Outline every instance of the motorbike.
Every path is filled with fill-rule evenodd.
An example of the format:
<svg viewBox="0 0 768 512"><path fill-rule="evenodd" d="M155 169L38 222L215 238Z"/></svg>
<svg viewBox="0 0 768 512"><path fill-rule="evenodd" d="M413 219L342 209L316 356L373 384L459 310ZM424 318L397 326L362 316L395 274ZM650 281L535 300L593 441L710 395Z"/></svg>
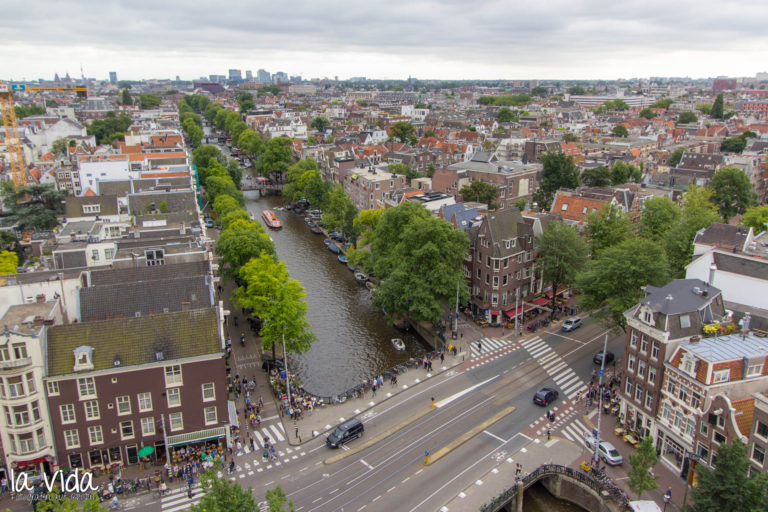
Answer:
<svg viewBox="0 0 768 512"><path fill-rule="evenodd" d="M240 340L241 346L245 346L245 336L242 332Z"/></svg>

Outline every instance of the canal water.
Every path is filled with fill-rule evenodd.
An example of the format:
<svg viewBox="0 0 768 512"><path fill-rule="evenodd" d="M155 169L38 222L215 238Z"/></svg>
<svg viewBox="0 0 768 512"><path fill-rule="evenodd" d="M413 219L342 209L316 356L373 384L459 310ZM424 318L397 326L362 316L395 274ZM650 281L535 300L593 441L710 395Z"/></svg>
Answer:
<svg viewBox="0 0 768 512"><path fill-rule="evenodd" d="M558 499L551 495L543 485L536 483L524 492L523 507L523 512L587 512L586 510L569 502Z"/></svg>
<svg viewBox="0 0 768 512"><path fill-rule="evenodd" d="M283 205L281 196L259 197L258 192L246 192L246 209L259 221L263 209L273 209L283 224L283 229L269 232L275 244L279 258L287 265L291 277L301 282L307 292L306 299L308 306L307 318L317 338L309 353L290 357L295 366L289 369L297 375L306 391L321 396L336 395L410 358L423 355L428 348L418 336L411 332L402 332L387 324L384 315L371 304L369 290L355 281L352 272L325 247L322 235L313 235L303 218L293 212L274 210ZM402 338L406 346L406 351L397 351L391 343L391 338Z"/></svg>

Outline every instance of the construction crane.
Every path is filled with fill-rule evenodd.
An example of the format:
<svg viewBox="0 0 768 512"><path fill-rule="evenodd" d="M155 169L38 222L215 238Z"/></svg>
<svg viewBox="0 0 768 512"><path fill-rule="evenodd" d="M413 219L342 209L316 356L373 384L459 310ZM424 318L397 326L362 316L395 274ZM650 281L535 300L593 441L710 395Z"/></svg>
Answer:
<svg viewBox="0 0 768 512"><path fill-rule="evenodd" d="M87 97L87 87L70 87L42 86L28 87L23 84L6 84L0 81L0 108L5 129L5 139L8 150L11 170L14 186L18 188L27 184L27 178L21 141L19 136L17 122L13 102L13 91L61 91L76 92L78 96Z"/></svg>

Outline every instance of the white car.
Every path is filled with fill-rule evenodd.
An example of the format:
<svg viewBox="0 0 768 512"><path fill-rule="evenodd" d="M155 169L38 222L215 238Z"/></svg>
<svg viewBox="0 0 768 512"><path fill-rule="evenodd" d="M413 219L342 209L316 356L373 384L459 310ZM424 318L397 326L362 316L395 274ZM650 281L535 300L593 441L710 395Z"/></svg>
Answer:
<svg viewBox="0 0 768 512"><path fill-rule="evenodd" d="M562 331L570 332L578 328L582 325L582 321L581 317L573 317L566 319L562 326Z"/></svg>
<svg viewBox="0 0 768 512"><path fill-rule="evenodd" d="M599 444L598 453L600 459L609 465L615 466L623 464L623 457L613 445L609 442L601 440ZM584 437L584 441L587 448L594 452L595 444L595 440L591 432L585 432Z"/></svg>

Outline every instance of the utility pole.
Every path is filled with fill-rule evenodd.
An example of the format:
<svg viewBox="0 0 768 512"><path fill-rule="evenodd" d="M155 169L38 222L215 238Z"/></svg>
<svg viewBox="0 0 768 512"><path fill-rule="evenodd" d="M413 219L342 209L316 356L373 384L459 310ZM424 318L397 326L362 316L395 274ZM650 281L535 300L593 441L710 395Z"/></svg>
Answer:
<svg viewBox="0 0 768 512"><path fill-rule="evenodd" d="M456 300L455 313L455 326L453 332L453 339L457 339L458 335L458 330L459 314L458 310L459 304L459 297L460 283L461 277L457 282Z"/></svg>
<svg viewBox="0 0 768 512"><path fill-rule="evenodd" d="M170 460L169 449L167 438L167 430L165 425L165 421L164 414L165 413L161 414L161 424L163 431L163 437L165 449L167 463L170 464Z"/></svg>
<svg viewBox="0 0 768 512"><path fill-rule="evenodd" d="M602 385L604 370L607 348L608 335L606 332L605 337L603 351L603 356L601 360L601 364L599 376L598 391L599 395L598 410L597 433L595 437L595 443L594 460L598 462L598 452L600 440L600 429L602 413L602 399L603 395L602 390Z"/></svg>
<svg viewBox="0 0 768 512"><path fill-rule="evenodd" d="M520 335L519 328L519 321L518 321L520 314L519 309L518 311L519 305L519 292L520 290L518 286L516 289L516 297L515 318L515 336L519 336Z"/></svg>
<svg viewBox="0 0 768 512"><path fill-rule="evenodd" d="M289 408L291 405L291 400L290 387L288 370L287 359L287 354L285 342L284 333L283 332L282 339L283 346L284 352L284 366L286 385L288 404Z"/></svg>

